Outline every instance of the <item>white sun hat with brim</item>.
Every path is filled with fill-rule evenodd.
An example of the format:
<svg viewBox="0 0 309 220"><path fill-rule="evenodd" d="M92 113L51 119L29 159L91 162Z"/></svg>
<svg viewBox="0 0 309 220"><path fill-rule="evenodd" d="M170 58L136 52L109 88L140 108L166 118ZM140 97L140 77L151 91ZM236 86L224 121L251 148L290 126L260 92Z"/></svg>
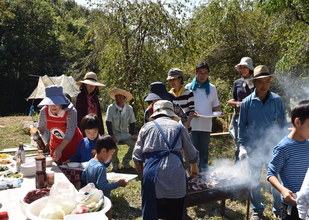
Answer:
<svg viewBox="0 0 309 220"><path fill-rule="evenodd" d="M105 87L105 85L101 83L98 82L96 73L92 72L89 72L85 74L84 79L84 80L77 82L76 81L76 85L81 86L82 84L86 84L95 86L99 88L101 88Z"/></svg>
<svg viewBox="0 0 309 220"><path fill-rule="evenodd" d="M150 117L151 118L153 118L159 115L164 115L170 117L179 117L175 114L174 109L172 102L165 100L160 100L156 102L155 102L153 106L154 112Z"/></svg>
<svg viewBox="0 0 309 220"><path fill-rule="evenodd" d="M125 90L117 88L115 88L109 91L109 93L110 97L115 100L115 96L117 95L121 95L125 96L127 101L130 101L133 97L131 93Z"/></svg>
<svg viewBox="0 0 309 220"><path fill-rule="evenodd" d="M38 107L42 107L46 105L69 105L71 102L67 99L63 93L63 86L53 85L45 88L45 93L46 97L38 104Z"/></svg>
<svg viewBox="0 0 309 220"><path fill-rule="evenodd" d="M243 57L240 62L240 63L235 66L236 70L239 71L239 67L242 66L246 66L248 68L253 71L254 70L253 61L250 57Z"/></svg>

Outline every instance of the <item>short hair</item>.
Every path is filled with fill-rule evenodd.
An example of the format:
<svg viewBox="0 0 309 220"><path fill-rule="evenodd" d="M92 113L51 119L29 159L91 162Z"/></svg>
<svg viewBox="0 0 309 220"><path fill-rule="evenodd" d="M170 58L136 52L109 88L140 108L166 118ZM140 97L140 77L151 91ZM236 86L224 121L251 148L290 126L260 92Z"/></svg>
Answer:
<svg viewBox="0 0 309 220"><path fill-rule="evenodd" d="M115 142L111 136L109 135L105 135L107 136L99 136L96 142L96 152L99 153L100 153L102 149L106 149L106 152L108 152L108 151L113 149L117 150L117 146Z"/></svg>
<svg viewBox="0 0 309 220"><path fill-rule="evenodd" d="M200 69L204 68L208 69L209 72L209 66L205 61L201 61L197 63L196 68L196 72Z"/></svg>
<svg viewBox="0 0 309 220"><path fill-rule="evenodd" d="M306 121L305 120L309 118L309 100L304 100L300 102L293 108L293 109L291 113L291 120L293 125L295 126L294 122L296 118L299 118L302 124Z"/></svg>
<svg viewBox="0 0 309 220"><path fill-rule="evenodd" d="M89 114L83 117L83 119L81 121L80 126L83 131L87 129L95 129L95 128L99 129L100 125L99 127L99 120L96 114L90 113L92 114Z"/></svg>

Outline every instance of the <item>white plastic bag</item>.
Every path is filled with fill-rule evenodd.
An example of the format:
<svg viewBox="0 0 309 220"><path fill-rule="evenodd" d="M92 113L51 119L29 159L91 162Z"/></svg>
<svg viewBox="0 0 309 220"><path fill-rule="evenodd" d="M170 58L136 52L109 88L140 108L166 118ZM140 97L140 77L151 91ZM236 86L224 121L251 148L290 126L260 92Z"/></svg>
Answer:
<svg viewBox="0 0 309 220"><path fill-rule="evenodd" d="M67 182L58 182L53 185L50 191L50 195L49 195L46 207L41 210L40 213L39 217L49 219L59 219L64 218L64 215L70 214L77 204L76 198L77 194L77 192L75 188L71 183Z"/></svg>

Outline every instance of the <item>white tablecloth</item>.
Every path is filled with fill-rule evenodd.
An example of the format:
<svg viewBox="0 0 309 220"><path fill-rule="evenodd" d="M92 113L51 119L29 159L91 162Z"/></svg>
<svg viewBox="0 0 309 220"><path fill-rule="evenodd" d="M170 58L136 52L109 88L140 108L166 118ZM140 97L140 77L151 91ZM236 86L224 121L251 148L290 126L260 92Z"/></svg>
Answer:
<svg viewBox="0 0 309 220"><path fill-rule="evenodd" d="M25 196L28 192L34 189L35 189L35 177L24 177L20 188L9 189L5 190L0 190L0 202L3 206L0 211L4 211L4 210L8 211L9 217L10 220L23 220L27 219L26 214L26 207L23 206L20 202ZM62 181L69 182L69 181L56 165L51 166L53 167L47 167L47 172L54 171L55 180L53 181L58 182Z"/></svg>

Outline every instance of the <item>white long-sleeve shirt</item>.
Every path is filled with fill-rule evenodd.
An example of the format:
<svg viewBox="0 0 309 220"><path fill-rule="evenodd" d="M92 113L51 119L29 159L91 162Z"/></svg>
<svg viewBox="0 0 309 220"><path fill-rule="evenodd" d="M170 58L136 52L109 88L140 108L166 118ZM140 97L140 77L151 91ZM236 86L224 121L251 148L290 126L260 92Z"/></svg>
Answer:
<svg viewBox="0 0 309 220"><path fill-rule="evenodd" d="M299 192L297 192L297 207L300 219L304 219L309 220L309 167L306 174L306 175L301 188Z"/></svg>

